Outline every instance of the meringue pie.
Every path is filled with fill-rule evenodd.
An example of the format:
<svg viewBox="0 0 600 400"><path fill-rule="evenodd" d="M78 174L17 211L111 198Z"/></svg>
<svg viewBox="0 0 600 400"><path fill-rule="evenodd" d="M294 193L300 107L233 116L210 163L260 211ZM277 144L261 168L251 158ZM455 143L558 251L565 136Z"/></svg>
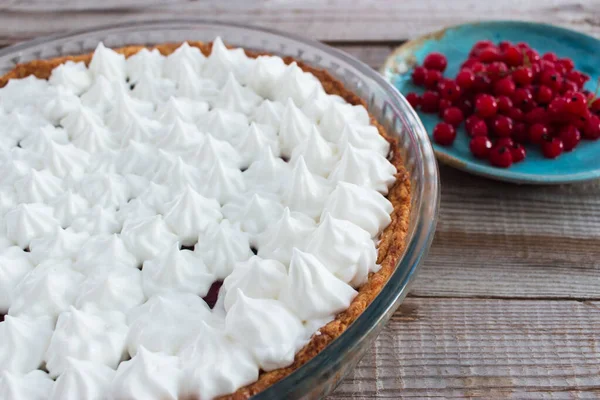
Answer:
<svg viewBox="0 0 600 400"><path fill-rule="evenodd" d="M0 77L0 321L0 398L9 400L66 399L177 399L248 398L293 372L339 336L373 300L393 271L403 251L410 210L410 183L395 142L368 112L362 100L325 71L315 69L297 60L226 47L219 37L212 43L165 44L152 47L132 46L114 50L100 44L92 54L29 62Z"/></svg>

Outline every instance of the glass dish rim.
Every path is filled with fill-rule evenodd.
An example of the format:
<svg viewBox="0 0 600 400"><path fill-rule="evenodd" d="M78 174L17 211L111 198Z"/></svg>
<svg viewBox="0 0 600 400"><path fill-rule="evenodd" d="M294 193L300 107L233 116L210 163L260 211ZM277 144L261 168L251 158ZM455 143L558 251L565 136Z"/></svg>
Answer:
<svg viewBox="0 0 600 400"><path fill-rule="evenodd" d="M130 32L137 27L174 27L178 24L205 24L263 32L294 41L304 46L315 48L343 61L357 70L364 76L374 81L387 96L386 100L403 113L409 125L413 127L417 137L418 160L422 161L423 173L419 178L423 187L417 199L412 203L415 209L410 209L415 217L414 224L408 233L403 254L399 259L392 274L379 293L356 320L347 327L343 333L314 357L285 377L253 396L253 400L266 399L279 399L283 395L290 394L302 396L310 392L311 387L307 385L302 386L307 380L335 374L340 363L344 360L347 349L360 345L378 325L386 320L386 315L397 308L406 295L419 267L431 244L437 222L440 194L439 175L436 159L426 131L416 113L401 93L374 69L349 54L315 40L268 28L230 21L213 20L206 18L159 18L139 20L125 23L106 24L44 36L12 45L0 50L0 57L4 57L32 47L62 39L74 38L79 35L108 32L121 28ZM424 199L424 192L430 197Z"/></svg>

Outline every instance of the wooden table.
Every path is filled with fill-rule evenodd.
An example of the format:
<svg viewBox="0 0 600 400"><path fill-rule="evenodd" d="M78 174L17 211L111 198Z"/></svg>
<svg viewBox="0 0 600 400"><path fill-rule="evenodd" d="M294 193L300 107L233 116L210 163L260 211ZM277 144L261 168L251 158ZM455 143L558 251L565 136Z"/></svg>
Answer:
<svg viewBox="0 0 600 400"><path fill-rule="evenodd" d="M439 224L433 245L412 291L353 374L344 381L330 399L393 398L505 398L600 399L600 181L568 186L542 187L517 186L493 182L441 167L442 197ZM531 0L483 1L454 0L322 1L214 2L122 0L87 1L41 0L0 0L0 45L6 45L38 36L95 25L169 16L182 18L192 16L251 23L321 39L354 55L377 68L394 46L409 38L444 26L472 20L517 18L558 24L600 37L600 0Z"/></svg>

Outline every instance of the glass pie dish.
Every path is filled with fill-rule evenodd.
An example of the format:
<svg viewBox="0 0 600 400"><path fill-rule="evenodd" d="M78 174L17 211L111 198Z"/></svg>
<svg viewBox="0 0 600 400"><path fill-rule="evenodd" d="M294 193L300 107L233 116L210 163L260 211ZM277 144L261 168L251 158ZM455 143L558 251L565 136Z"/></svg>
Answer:
<svg viewBox="0 0 600 400"><path fill-rule="evenodd" d="M151 45L168 42L182 42L187 40L210 41L220 35L228 44L249 50L293 57L313 67L326 70L366 102L369 111L398 142L411 185L411 211L404 252L388 282L364 312L347 328L343 334L317 355L291 374L254 396L253 399L278 399L319 398L331 392L341 380L358 362L406 295L411 282L432 241L437 218L439 195L438 171L434 155L425 130L413 109L399 92L374 70L342 52L316 42L259 28L192 19L188 20L165 20L104 27L29 41L0 51L0 76L11 70L18 64L30 61L92 52L100 40L108 47L122 47L128 45Z"/></svg>

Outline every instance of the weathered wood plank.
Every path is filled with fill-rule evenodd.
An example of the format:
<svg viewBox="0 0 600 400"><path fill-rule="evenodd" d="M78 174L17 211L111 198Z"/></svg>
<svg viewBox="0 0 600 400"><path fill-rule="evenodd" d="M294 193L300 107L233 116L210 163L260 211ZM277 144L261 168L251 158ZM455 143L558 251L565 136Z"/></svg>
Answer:
<svg viewBox="0 0 600 400"><path fill-rule="evenodd" d="M336 0L324 2L317 0L298 2L276 2L235 0L226 2L204 2L180 0L163 1L111 0L100 2L89 0L68 1L62 0L12 0L0 4L0 43L11 43L43 35L96 25L171 17L178 18L200 17L217 20L242 22L291 32L323 40L403 40L450 25L470 21L518 18L522 20L540 21L577 29L600 37L600 3L596 1L574 0L508 0L500 2L457 0L453 1L409 0L400 1L366 0L351 2Z"/></svg>
<svg viewBox="0 0 600 400"><path fill-rule="evenodd" d="M600 395L600 304L591 302L454 299L422 299L410 298L405 301L366 356L330 399L405 398L483 398L487 399L596 398Z"/></svg>
<svg viewBox="0 0 600 400"><path fill-rule="evenodd" d="M600 299L600 180L584 184L557 186L523 186L504 184L472 176L441 165L442 197L441 208L437 232L428 257L414 284L412 293L419 296L474 296L491 297Z"/></svg>

